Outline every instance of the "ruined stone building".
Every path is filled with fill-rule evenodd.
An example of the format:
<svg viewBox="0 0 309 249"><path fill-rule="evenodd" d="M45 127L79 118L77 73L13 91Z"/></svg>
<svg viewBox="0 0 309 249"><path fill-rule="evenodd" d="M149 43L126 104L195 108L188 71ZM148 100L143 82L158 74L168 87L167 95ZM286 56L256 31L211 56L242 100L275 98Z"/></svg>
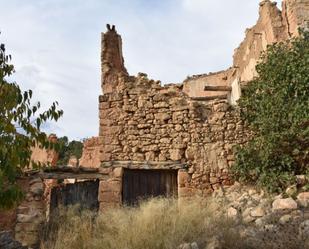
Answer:
<svg viewBox="0 0 309 249"><path fill-rule="evenodd" d="M44 165L47 165L56 166L58 159L59 156L58 153L54 150L47 149L43 148L38 145L37 145L31 148L31 150L32 152L30 160L36 163L40 163ZM48 140L53 143L56 143L57 141L58 140L56 135L52 134L51 133L48 137ZM32 165L30 165L30 168L32 168Z"/></svg>
<svg viewBox="0 0 309 249"><path fill-rule="evenodd" d="M181 84L161 86L159 82L148 79L146 74L141 73L136 76L130 76L125 67L122 52L122 41L114 26L102 34L102 52L101 56L102 70L102 94L99 98L99 106L100 124L99 137L91 139L85 143L83 158L87 157L92 158L87 165L87 160L83 161L84 166L93 166L103 168L112 172L109 179L101 182L99 197L101 208L107 206L130 202L140 196L164 192L166 194L175 193L180 197L196 195L207 195L222 184L230 184L229 173L229 168L234 162L233 145L246 143L249 135L240 119L235 105L241 94L241 88L256 76L255 67L262 53L269 44L284 41L298 34L298 28L305 25L309 18L309 0L285 0L282 4L282 12L278 8L275 3L267 0L260 3L259 18L256 24L251 28L246 30L245 39L234 52L233 64L229 69L215 73L191 76ZM100 161L93 164L94 160L100 154ZM157 183L156 190L146 184L156 185L153 181ZM160 176L156 176L160 170L165 170ZM146 178L148 183L142 181Z"/></svg>
<svg viewBox="0 0 309 249"><path fill-rule="evenodd" d="M102 77L102 93L99 97L99 117L100 127L98 136L85 141L79 168L54 169L33 175L24 183L27 194L25 199L16 210L16 220L14 224L15 238L25 244L32 245L37 242L40 225L51 210L60 204L68 205L78 202L90 208L102 211L110 207L135 204L140 198L159 195L181 197L187 197L196 195L205 196L220 186L231 184L229 169L234 162L233 145L245 143L250 135L240 118L236 103L240 96L242 87L256 75L255 67L261 54L269 44L286 40L298 34L298 27L304 26L309 19L309 0L283 0L282 11L272 2L268 0L260 2L259 18L255 26L246 30L245 39L234 52L233 65L228 69L220 72L189 77L182 84L162 85L157 81L148 79L146 74L140 73L136 76L131 76L126 70L122 53L122 41L114 26L107 25L107 31L102 34L102 51L101 55ZM74 198L69 194L74 192Z"/></svg>

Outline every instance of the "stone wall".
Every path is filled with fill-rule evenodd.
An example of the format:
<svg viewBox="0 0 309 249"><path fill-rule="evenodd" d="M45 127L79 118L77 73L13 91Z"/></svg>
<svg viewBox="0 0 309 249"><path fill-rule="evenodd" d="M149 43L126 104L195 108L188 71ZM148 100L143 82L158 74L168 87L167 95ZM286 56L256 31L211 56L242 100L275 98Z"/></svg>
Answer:
<svg viewBox="0 0 309 249"><path fill-rule="evenodd" d="M205 86L227 86L229 85L229 81L228 79L232 78L235 73L235 69L231 68L230 69L223 71L201 75L195 75L187 78L183 83L183 90L188 96L193 97L200 97L213 96L225 94L225 92L223 91L205 91Z"/></svg>
<svg viewBox="0 0 309 249"><path fill-rule="evenodd" d="M102 39L101 48L102 46L101 61L101 69L102 77L101 81L102 85L102 91L105 93L113 92L115 90L119 89L119 79L126 77L128 74L124 66L124 60L122 54L122 41L120 36L115 31L115 27L113 24L112 28L108 23L107 28L108 32L104 35L109 37L106 39Z"/></svg>
<svg viewBox="0 0 309 249"><path fill-rule="evenodd" d="M177 88L177 93L188 102L188 98L183 96L187 95L193 100L201 100L205 101L217 98L227 101L234 106L241 95L241 87L253 78L256 74L255 67L262 52L266 49L267 45L277 42L286 40L297 34L296 29L304 24L309 19L308 0L284 0L282 6L282 13L278 8L275 3L268 0L260 2L259 18L256 24L251 28L246 30L245 38L238 48L234 52L232 67L226 70L215 73L191 76L184 81L181 85L162 88L158 82L147 83L145 89L141 87L143 79L143 73L138 77L129 76L124 64L122 52L122 41L120 35L115 31L115 27L108 26L108 31L102 34L102 51L101 55L102 77L102 89L105 95L100 98L100 138L105 137L104 140L105 145L101 146L99 138L91 139L84 144L84 152L81 161L81 165L97 167L100 161L106 160L111 153L117 158L121 150L122 156L122 160L133 157L125 154L128 146L124 146L124 152L119 148L119 144L114 144L118 141L112 141L115 135L121 133L121 126L113 125L107 125L108 122L114 122L113 118L117 119L122 122L123 115L120 110L123 107L115 106L119 104L127 106L124 108L133 108L132 114L136 108L140 110L140 105L143 105L143 99L138 100L134 95L134 88L137 87L137 95L141 91L146 101L146 105L150 104L147 100L151 99L150 92L163 91L173 91ZM135 152L134 157L138 157L146 159L148 158L164 158L164 154L169 155L168 149L164 149L162 153L152 152L145 153ZM130 134L136 132L133 130L121 135L124 137L129 133L130 139L138 134ZM143 126L150 126L155 119L149 120L151 115L147 115L148 123ZM164 109L150 107L154 110L164 111ZM112 107L113 112L103 111ZM130 124L132 124L137 121L130 120ZM135 104L127 105L131 101ZM135 114L141 118L141 114ZM136 115L133 119L139 119ZM131 112L127 111L124 116ZM173 156L177 153L175 149ZM205 90L205 86L210 88ZM169 109L174 107L164 107ZM135 151L137 146L133 146ZM180 90L184 93L182 96ZM129 129L133 129L131 125ZM100 156L104 158L99 159ZM154 113L148 113L154 115Z"/></svg>
<svg viewBox="0 0 309 249"><path fill-rule="evenodd" d="M49 219L50 213L50 206L52 190L54 188L63 187L69 184L87 181L104 181L111 170L76 167L68 167L59 166L35 172L33 171L26 173L26 176L18 180L18 184L22 189L25 196L23 200L12 212L12 214L7 214L0 211L0 218L3 215L9 215L7 220L0 219L0 224L11 222L6 226L6 230L12 231L16 240L20 242L21 244L32 248L36 248L40 241L40 237L44 222ZM67 198L78 198L81 203L85 200L75 193L69 193Z"/></svg>
<svg viewBox="0 0 309 249"><path fill-rule="evenodd" d="M39 234L46 217L46 211L48 211L48 201L45 196L46 186L45 181L37 174L28 176L28 172L25 172L25 177L21 179L18 179L18 184L21 188L25 196L22 202L15 209L8 213L1 212L0 216L7 216L3 219L6 225L5 229L12 231L17 241L21 242L21 245L35 247L39 241ZM58 153L53 150L44 149L38 145L30 149L32 150L31 161L38 163L52 166L56 165L58 158ZM57 137L53 134L48 137L50 142L57 143ZM28 166L31 170L32 165ZM2 219L0 217L0 224Z"/></svg>
<svg viewBox="0 0 309 249"><path fill-rule="evenodd" d="M282 12L283 20L287 28L287 33L288 31L289 35L294 36L298 35L298 27L307 28L309 27L307 25L309 21L309 1L307 0L290 0L288 1L284 1L282 5Z"/></svg>
<svg viewBox="0 0 309 249"><path fill-rule="evenodd" d="M32 176L27 179L28 184L24 186L25 199L22 202L17 208L17 215L15 227L14 231L15 233L15 239L20 242L24 245L31 246L36 246L39 240L39 234L41 230L43 223L45 219L45 204L43 196L44 192L44 185L43 181L40 177L36 176Z"/></svg>
<svg viewBox="0 0 309 249"><path fill-rule="evenodd" d="M0 231L13 231L16 223L17 207L8 210L2 209L0 211ZM22 189L27 191L29 188L29 183L28 179L18 179L17 182L18 187Z"/></svg>
<svg viewBox="0 0 309 249"><path fill-rule="evenodd" d="M199 190L203 193L211 190L221 183L229 184L228 175L229 166L233 163L232 145L246 142L246 137L243 132L244 127L238 115L237 110L233 110L224 100L211 103L195 102L186 97L179 91L171 91L162 87L161 91L156 88L149 88L148 93L140 94L131 91L100 97L101 134L103 142L102 149L103 153L101 158L102 162L115 161L153 161L157 162L168 161L188 162L188 174L186 186L192 191Z"/></svg>
<svg viewBox="0 0 309 249"><path fill-rule="evenodd" d="M18 179L18 184L21 188L25 196L24 200L18 205L18 207L10 212L6 222L11 223L5 227L8 230L13 230L16 239L24 245L31 246L35 246L38 242L41 226L45 219L46 205L44 193L45 189L44 181L37 175L35 176L27 176L21 179ZM55 166L58 159L58 153L54 150L49 150L37 145L31 148L32 153L31 156L31 161L45 165ZM57 137L52 133L48 138L49 142L57 143ZM32 163L28 168L32 169ZM4 215L1 212L0 216ZM25 173L26 176L29 173Z"/></svg>
<svg viewBox="0 0 309 249"><path fill-rule="evenodd" d="M96 168L100 166L100 158L101 142L99 137L92 137L92 138L85 140L83 144L83 152L81 157L79 160L79 165L85 167L87 167Z"/></svg>
<svg viewBox="0 0 309 249"><path fill-rule="evenodd" d="M102 213L103 212L107 209L116 207L120 207L122 203L122 194L121 196L122 188L122 183L123 169L122 167L118 167L112 168L113 167L109 167L105 169L105 171L108 175L108 179L102 180L100 181L98 197L99 205L99 209Z"/></svg>
<svg viewBox="0 0 309 249"><path fill-rule="evenodd" d="M241 87L256 76L255 67L261 54L266 48L268 44L289 39L292 35L289 30L288 24L293 15L299 17L296 10L302 1L285 8L283 13L277 8L276 3L267 0L260 3L259 18L255 26L247 30L245 39L235 51L232 67L227 70L203 75L192 76L185 80L183 84L162 86L159 81L149 80L146 74L140 73L136 76L129 76L125 68L122 53L122 41L120 36L113 27L108 26L108 31L102 34L102 88L104 94L99 97L100 139L100 164L110 170L110 179L100 184L100 199L102 208L110 203L117 205L121 203L121 173L114 177L114 168L113 163L121 163L115 168L125 168L127 164L143 165L143 161L149 167L164 169L167 162L186 164L186 168L178 169L178 195L182 197L196 194L207 195L219 186L232 184L229 177L229 170L234 161L233 146L245 143L251 135L246 129L240 118L238 109L229 104L235 104L241 93ZM283 5L288 6L293 0L285 0ZM292 14L285 14L289 9Z"/></svg>
<svg viewBox="0 0 309 249"><path fill-rule="evenodd" d="M257 75L255 68L258 62L262 52L266 50L267 46L274 43L284 41L294 36L298 36L298 27L304 27L309 20L309 0L284 0L282 4L282 11L280 11L275 2L265 0L260 2L259 17L258 21L253 27L246 30L244 39L239 46L234 52L233 59L233 64L231 68L227 70L209 74L193 76L184 81L184 90L190 97L212 96L218 94L223 94L224 92L219 92L204 91L204 87L209 85L216 86L230 86L232 89L228 97L229 102L232 104L236 104L236 102L239 98L241 93L240 88Z"/></svg>
<svg viewBox="0 0 309 249"><path fill-rule="evenodd" d="M234 162L232 147L236 144L242 144L247 140L244 131L244 126L238 115L238 111L230 106L226 100L204 101L194 101L184 93L180 85L162 86L157 82L148 79L145 74L140 74L136 77L130 77L127 82L123 82L123 90L105 94L99 97L100 119L100 136L102 140L102 148L101 161L104 166L108 162L120 161L147 162L154 164L164 162L178 162L187 164L187 171L181 171L181 196L197 194L206 195L222 184L230 184L228 177L229 167Z"/></svg>
<svg viewBox="0 0 309 249"><path fill-rule="evenodd" d="M205 196L224 185L231 185L229 170L234 161L233 146L245 143L251 135L247 130L240 118L238 109L228 103L235 104L240 95L241 86L256 75L255 66L261 53L268 44L285 40L297 34L297 27L302 26L308 18L308 0L284 0L282 13L271 1L261 1L260 6L260 16L256 26L247 30L245 39L235 51L233 66L226 71L190 77L180 85L161 86L160 82L148 79L146 74L140 73L137 77L128 75L122 54L122 41L114 26L107 26L108 31L102 35L102 89L104 94L99 97L99 111L100 125L99 136L85 141L82 157L79 162L81 166L93 168L79 172L80 168L71 168L71 173L66 169L55 177L50 173L40 176L31 176L24 187L26 193L25 200L21 203L13 214L16 223L14 228L15 238L23 244L32 246L37 244L42 223L49 213L50 190L58 184L57 179L65 180L64 182L89 179L100 179L98 195L101 210L122 205L122 185L124 168L160 170L165 169L177 170L178 197L187 197L195 195ZM37 147L33 149L32 160L55 165L57 160L57 154L53 151L42 150Z"/></svg>
<svg viewBox="0 0 309 249"><path fill-rule="evenodd" d="M286 40L290 38L287 28L283 20L282 14L276 5L276 3L267 0L261 2L259 12L259 18L256 24L251 28L246 30L245 39L235 51L233 58L233 67L237 69L237 76L241 84L249 81L253 79L253 77L257 76L256 72L255 67L261 55L262 51L266 50L267 46L274 43Z"/></svg>
<svg viewBox="0 0 309 249"><path fill-rule="evenodd" d="M31 158L30 160L36 163L44 164L46 165L55 166L57 163L59 154L54 150L46 149L41 147L40 145L36 145L36 146L31 148L32 154L31 153ZM57 139L56 135L52 134L50 136L49 134L48 140L53 143L57 143ZM30 168L32 167L30 164Z"/></svg>

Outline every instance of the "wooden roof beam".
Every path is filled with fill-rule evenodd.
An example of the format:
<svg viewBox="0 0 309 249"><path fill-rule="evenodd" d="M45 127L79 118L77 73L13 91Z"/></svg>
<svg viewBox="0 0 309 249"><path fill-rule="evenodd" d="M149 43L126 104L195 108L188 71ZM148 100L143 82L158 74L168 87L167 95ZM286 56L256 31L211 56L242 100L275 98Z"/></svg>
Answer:
<svg viewBox="0 0 309 249"><path fill-rule="evenodd" d="M201 101L208 101L218 99L226 99L228 98L228 94L222 94L220 95L211 96L199 97L191 97L192 100Z"/></svg>
<svg viewBox="0 0 309 249"><path fill-rule="evenodd" d="M225 91L229 92L232 91L232 87L226 86L205 86L204 89L206 91Z"/></svg>

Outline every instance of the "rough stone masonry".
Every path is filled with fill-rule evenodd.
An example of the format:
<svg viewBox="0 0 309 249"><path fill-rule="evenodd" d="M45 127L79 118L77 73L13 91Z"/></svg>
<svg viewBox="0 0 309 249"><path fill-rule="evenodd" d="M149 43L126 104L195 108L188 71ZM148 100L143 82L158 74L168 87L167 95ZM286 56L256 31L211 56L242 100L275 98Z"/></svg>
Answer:
<svg viewBox="0 0 309 249"><path fill-rule="evenodd" d="M255 67L258 61L262 51L266 49L267 45L277 42L283 41L298 35L298 27L306 27L306 24L309 20L309 0L284 0L282 4L282 11L280 11L274 2L267 0L260 2L259 17L257 23L253 27L246 30L245 39L235 51L233 58L233 64L229 69L213 73L192 76L183 81L185 82L172 87L178 88L192 98L196 100L223 99L227 99L230 104L235 104L241 93L241 87L247 84L256 74ZM109 27L108 35L106 40L102 42L102 89L105 95L113 90L122 91L125 86L124 81L134 81L134 77L129 77L124 65L124 60L122 56L122 45L121 38L115 31L115 27ZM100 162L99 155L102 150L101 142L98 136L85 141L83 155L80 165L91 167L100 167Z"/></svg>
<svg viewBox="0 0 309 249"><path fill-rule="evenodd" d="M163 86L157 81L148 79L146 74L141 73L136 76L130 76L125 68L122 53L122 41L114 26L107 25L108 31L102 34L102 87L103 95L99 96L100 135L85 142L80 166L98 168L89 175L89 168L86 172L60 173L61 179L71 179L80 181L98 179L100 180L98 199L101 211L109 207L118 206L123 203L123 175L126 170L133 169L154 171L159 170L173 170L177 172L177 197L185 197L197 194L203 196L208 195L221 186L231 184L229 169L234 161L233 146L245 143L250 136L239 116L239 112L235 104L241 93L241 88L256 75L255 66L262 51L266 49L267 45L285 40L297 35L297 28L304 26L309 19L309 0L284 0L281 12L273 2L267 0L260 3L259 18L255 26L247 30L245 39L235 51L233 64L231 68L220 72L193 76L187 79L183 83ZM58 177L51 177L49 181L45 175L34 175L25 181L26 198L15 211L14 237L25 245L33 245L37 244L42 223L47 215L51 189L57 182Z"/></svg>
<svg viewBox="0 0 309 249"><path fill-rule="evenodd" d="M207 195L220 186L230 184L229 169L234 161L233 146L245 143L250 135L239 117L239 113L235 104L241 93L241 88L256 75L255 67L261 54L269 44L286 40L298 34L297 28L305 24L309 16L309 1L284 0L282 6L282 12L277 8L276 3L267 0L260 3L259 18L255 26L247 30L245 39L235 51L233 66L227 70L206 75L196 75L188 78L181 84L174 84L162 86L160 82L148 79L146 74L140 73L136 76L130 76L125 68L122 52L122 41L114 26L107 25L107 32L102 34L102 51L101 55L102 71L102 88L103 94L99 98L100 129L98 138L93 138L85 144L84 151L85 157L92 158L87 166L87 160L83 160L84 166L102 167L110 171L110 179L101 182L99 196L102 208L122 204L122 176L124 168L146 169L167 169L173 168L178 170L178 196ZM101 156L95 166L90 151L94 151ZM87 143L92 146L87 147Z"/></svg>

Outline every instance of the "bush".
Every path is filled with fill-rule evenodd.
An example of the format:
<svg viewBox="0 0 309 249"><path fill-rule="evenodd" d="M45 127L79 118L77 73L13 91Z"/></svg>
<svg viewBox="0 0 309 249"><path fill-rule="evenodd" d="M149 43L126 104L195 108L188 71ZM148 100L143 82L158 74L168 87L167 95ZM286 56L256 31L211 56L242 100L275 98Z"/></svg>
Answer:
<svg viewBox="0 0 309 249"><path fill-rule="evenodd" d="M249 83L243 92L243 95L239 101L239 105L242 111L242 117L249 125L249 127L255 135L253 139L243 147L238 147L236 151L236 162L233 168L234 175L239 180L250 183L256 183L261 186L272 192L279 192L295 181L295 175L307 173L309 162L309 32L301 32L301 36L284 43L275 44L268 47L267 51L262 55L261 61L256 68L259 76Z"/></svg>
<svg viewBox="0 0 309 249"><path fill-rule="evenodd" d="M57 164L57 165L64 166L62 165L67 165L71 157L71 156L75 156L78 159L80 159L82 155L83 145L84 144L80 141L72 140L74 141L69 141L68 137L64 136L65 137L60 137L58 140L59 147L60 147L58 152L59 154L59 158Z"/></svg>

